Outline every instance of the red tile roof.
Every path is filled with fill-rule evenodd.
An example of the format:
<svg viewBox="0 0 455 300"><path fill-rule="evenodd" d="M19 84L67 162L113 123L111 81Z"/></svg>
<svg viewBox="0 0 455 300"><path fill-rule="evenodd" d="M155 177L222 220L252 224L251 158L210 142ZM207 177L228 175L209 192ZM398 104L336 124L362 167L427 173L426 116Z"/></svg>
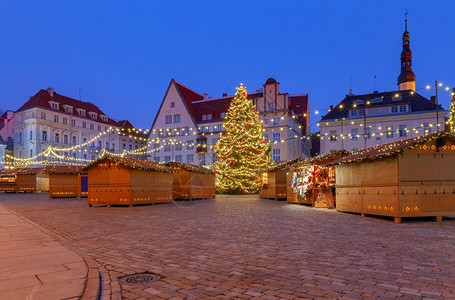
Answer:
<svg viewBox="0 0 455 300"><path fill-rule="evenodd" d="M388 157L394 156L402 152L413 148L418 145L440 138L445 137L455 138L449 132L445 131L434 133L390 143L375 146L364 149L334 161L329 164L332 165L344 163L357 162L367 160L373 160Z"/></svg>
<svg viewBox="0 0 455 300"><path fill-rule="evenodd" d="M18 112L32 108L37 107L45 108L49 110L54 110L49 103L49 101L54 101L59 103L59 108L57 111L89 120L92 120L102 123L114 126L118 126L117 122L109 118L107 122L101 119L101 115L105 115L98 107L93 104L89 102L85 102L81 101L58 94L54 91L52 97L47 90L41 90L28 100L25 104L20 107L17 111ZM84 117L79 115L75 109L80 108L86 111L86 116ZM67 113L63 105L68 105L73 107L73 113ZM91 119L88 113L90 112L97 113L97 119Z"/></svg>
<svg viewBox="0 0 455 300"><path fill-rule="evenodd" d="M306 95L290 95L288 96L289 104L289 108L293 110L298 116L298 120L302 125L304 134L306 135L310 133L309 122L309 111L308 98L308 94L304 94ZM308 115L305 118L304 114Z"/></svg>
<svg viewBox="0 0 455 300"><path fill-rule="evenodd" d="M58 165L49 165L44 169L44 173L51 174L68 174L87 173L83 171L81 171L82 166L76 166Z"/></svg>
<svg viewBox="0 0 455 300"><path fill-rule="evenodd" d="M195 101L202 100L203 96L200 94L192 90L178 82L174 80L175 83L180 93L184 99L192 115L195 116L195 112L193 108L192 103Z"/></svg>
<svg viewBox="0 0 455 300"><path fill-rule="evenodd" d="M185 170L188 171L197 173L214 174L213 170L211 170L202 166L191 164L184 163L180 162L175 162L171 161L164 164L172 168L180 168Z"/></svg>
<svg viewBox="0 0 455 300"><path fill-rule="evenodd" d="M145 160L114 156L110 155L104 155L97 160L82 168L82 170L87 170L105 160L109 160L125 166L129 168L136 169L156 171L165 172L173 172L175 171L171 168L161 164L154 161L149 161Z"/></svg>
<svg viewBox="0 0 455 300"><path fill-rule="evenodd" d="M138 137L146 138L149 136L145 133L140 132L127 120L120 120L122 121L118 121L118 125L122 131L121 132L125 135L130 135Z"/></svg>

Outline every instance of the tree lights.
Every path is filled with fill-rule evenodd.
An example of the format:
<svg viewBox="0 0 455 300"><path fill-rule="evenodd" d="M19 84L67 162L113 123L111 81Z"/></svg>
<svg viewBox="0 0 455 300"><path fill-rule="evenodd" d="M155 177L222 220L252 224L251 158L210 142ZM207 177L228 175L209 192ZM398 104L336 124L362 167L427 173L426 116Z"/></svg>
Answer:
<svg viewBox="0 0 455 300"><path fill-rule="evenodd" d="M269 154L270 148L262 135L262 125L259 119L259 113L255 111L255 107L252 100L247 98L247 91L241 83L231 103L227 114L223 121L223 126L227 132L220 134L220 138L213 147L213 151L217 154L218 160L215 164L215 170L217 174L216 181L219 192L230 193L244 193L256 191L260 185L260 179L258 175L260 171L269 167L271 163Z"/></svg>

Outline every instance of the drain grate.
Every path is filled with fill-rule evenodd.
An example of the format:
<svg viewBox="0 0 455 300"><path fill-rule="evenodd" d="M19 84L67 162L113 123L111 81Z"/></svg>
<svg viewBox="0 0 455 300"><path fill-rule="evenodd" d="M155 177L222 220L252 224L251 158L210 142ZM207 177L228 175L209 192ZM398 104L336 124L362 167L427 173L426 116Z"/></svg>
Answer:
<svg viewBox="0 0 455 300"><path fill-rule="evenodd" d="M161 279L162 278L160 275L152 273L143 273L141 274L134 274L125 276L121 278L121 282L122 281L129 284L143 284L157 281Z"/></svg>

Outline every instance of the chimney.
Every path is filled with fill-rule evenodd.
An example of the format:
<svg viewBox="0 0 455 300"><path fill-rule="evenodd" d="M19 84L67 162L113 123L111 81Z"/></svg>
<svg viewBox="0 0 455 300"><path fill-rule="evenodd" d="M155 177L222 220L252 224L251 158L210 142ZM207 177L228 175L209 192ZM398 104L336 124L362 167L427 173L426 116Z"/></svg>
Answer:
<svg viewBox="0 0 455 300"><path fill-rule="evenodd" d="M435 104L436 102L436 96L431 96L430 98L432 103Z"/></svg>
<svg viewBox="0 0 455 300"><path fill-rule="evenodd" d="M205 100L209 99L209 97L207 93L203 93L203 99Z"/></svg>
<svg viewBox="0 0 455 300"><path fill-rule="evenodd" d="M330 110L333 110L333 105L330 105Z"/></svg>
<svg viewBox="0 0 455 300"><path fill-rule="evenodd" d="M54 92L52 88L49 87L47 90L47 91L52 98L54 93Z"/></svg>
<svg viewBox="0 0 455 300"><path fill-rule="evenodd" d="M227 93L223 93L222 96L223 97L227 97Z"/></svg>

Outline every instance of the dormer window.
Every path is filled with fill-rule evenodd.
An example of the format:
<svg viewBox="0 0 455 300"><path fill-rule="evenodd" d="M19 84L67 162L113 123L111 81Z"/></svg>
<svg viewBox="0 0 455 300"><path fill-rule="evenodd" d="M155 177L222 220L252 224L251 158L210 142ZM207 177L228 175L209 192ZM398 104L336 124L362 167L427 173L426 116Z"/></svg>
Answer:
<svg viewBox="0 0 455 300"><path fill-rule="evenodd" d="M394 96L393 94L392 100L395 101L401 101L402 99L402 98L401 94L395 94Z"/></svg>
<svg viewBox="0 0 455 300"><path fill-rule="evenodd" d="M354 100L353 103L353 104L358 105L363 105L364 104L364 100L360 99L356 99L358 100Z"/></svg>
<svg viewBox="0 0 455 300"><path fill-rule="evenodd" d="M89 112L90 118L91 118L95 120L97 119L97 113L93 112Z"/></svg>
<svg viewBox="0 0 455 300"><path fill-rule="evenodd" d="M106 115L102 115L100 116L102 120L102 121L107 122L108 122L108 117Z"/></svg>
<svg viewBox="0 0 455 300"><path fill-rule="evenodd" d="M63 105L63 107L67 113L71 113L72 115L73 111L73 107L69 105Z"/></svg>
<svg viewBox="0 0 455 300"><path fill-rule="evenodd" d="M79 116L81 116L85 117L86 115L86 111L84 109L78 108L75 110L78 112Z"/></svg>
<svg viewBox="0 0 455 300"><path fill-rule="evenodd" d="M50 101L49 102L49 103L52 109L57 110L59 109L59 104L58 102Z"/></svg>
<svg viewBox="0 0 455 300"><path fill-rule="evenodd" d="M372 103L382 103L383 101L383 99L379 97L375 98L372 100Z"/></svg>

